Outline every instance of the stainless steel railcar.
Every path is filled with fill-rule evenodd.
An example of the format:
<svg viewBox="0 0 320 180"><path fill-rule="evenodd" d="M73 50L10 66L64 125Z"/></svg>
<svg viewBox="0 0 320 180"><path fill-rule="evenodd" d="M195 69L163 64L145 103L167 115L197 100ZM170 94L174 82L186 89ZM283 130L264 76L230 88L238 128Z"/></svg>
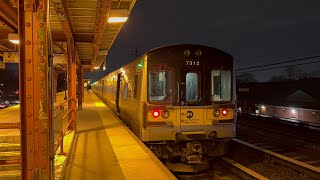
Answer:
<svg viewBox="0 0 320 180"><path fill-rule="evenodd" d="M117 113L120 117L142 141L148 145L159 158L167 160L168 167L174 171L189 171L191 166L192 171L201 171L207 168L207 159L224 154L226 141L235 136L236 108L235 80L234 76L233 59L231 55L215 48L199 45L182 44L156 48L146 53L129 64L118 69L93 84L93 91L99 95L112 110Z"/></svg>

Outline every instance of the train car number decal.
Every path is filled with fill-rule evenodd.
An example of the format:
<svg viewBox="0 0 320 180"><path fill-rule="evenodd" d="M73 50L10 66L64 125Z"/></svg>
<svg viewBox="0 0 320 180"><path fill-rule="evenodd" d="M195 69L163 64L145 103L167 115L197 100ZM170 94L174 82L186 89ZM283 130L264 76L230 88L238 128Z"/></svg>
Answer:
<svg viewBox="0 0 320 180"><path fill-rule="evenodd" d="M188 61L187 59L186 64L187 65L191 65L189 66L194 65L199 66L200 64L200 62L198 61Z"/></svg>

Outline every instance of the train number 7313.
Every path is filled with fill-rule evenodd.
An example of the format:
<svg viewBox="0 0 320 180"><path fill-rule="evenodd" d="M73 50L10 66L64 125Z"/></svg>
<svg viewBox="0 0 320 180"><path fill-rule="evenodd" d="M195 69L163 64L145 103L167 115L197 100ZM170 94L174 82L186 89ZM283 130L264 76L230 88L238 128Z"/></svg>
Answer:
<svg viewBox="0 0 320 180"><path fill-rule="evenodd" d="M186 61L186 65L195 65L199 66L200 65L199 61Z"/></svg>

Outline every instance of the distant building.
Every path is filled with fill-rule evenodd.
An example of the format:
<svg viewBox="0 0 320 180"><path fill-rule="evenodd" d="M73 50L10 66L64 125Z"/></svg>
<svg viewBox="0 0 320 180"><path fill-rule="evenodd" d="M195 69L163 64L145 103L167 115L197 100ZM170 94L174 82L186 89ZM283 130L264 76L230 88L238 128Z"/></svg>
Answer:
<svg viewBox="0 0 320 180"><path fill-rule="evenodd" d="M307 123L307 124L320 125L320 78L314 78L310 79L307 79L283 82L254 83L243 83L237 85L237 89L238 107L241 107L241 111L246 113L250 113L268 116L293 121Z"/></svg>
<svg viewBox="0 0 320 180"><path fill-rule="evenodd" d="M242 105L247 104L265 104L283 106L287 106L301 108L316 109L320 110L320 78L314 78L310 79L307 79L291 81L281 82L251 83L242 83L237 85L237 91L238 103Z"/></svg>

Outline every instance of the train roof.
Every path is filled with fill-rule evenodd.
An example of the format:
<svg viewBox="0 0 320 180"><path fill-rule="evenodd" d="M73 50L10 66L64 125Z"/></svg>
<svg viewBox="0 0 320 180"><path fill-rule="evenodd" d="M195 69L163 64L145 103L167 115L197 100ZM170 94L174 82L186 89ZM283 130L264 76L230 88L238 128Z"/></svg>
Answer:
<svg viewBox="0 0 320 180"><path fill-rule="evenodd" d="M166 45L154 48L149 50L146 54L157 51L166 50L164 49L180 48L187 48L185 49L190 48L202 48L209 49L216 52L230 56L232 59L232 55L226 52L216 48L209 46L197 44L174 44L170 45Z"/></svg>

